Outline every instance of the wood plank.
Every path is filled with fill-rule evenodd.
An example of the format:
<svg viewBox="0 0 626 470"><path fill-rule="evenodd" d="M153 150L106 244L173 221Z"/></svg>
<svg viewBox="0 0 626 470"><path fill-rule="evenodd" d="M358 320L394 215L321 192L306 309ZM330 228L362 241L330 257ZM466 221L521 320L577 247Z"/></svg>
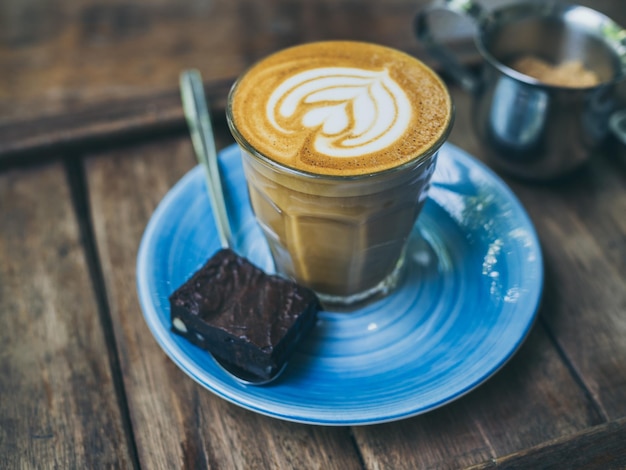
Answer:
<svg viewBox="0 0 626 470"><path fill-rule="evenodd" d="M101 104L85 106L64 114L37 117L24 121L13 121L0 126L0 168L26 163L36 160L44 160L64 152L83 152L90 149L108 147L148 138L154 139L177 132L182 133L186 127L178 88L168 92L158 93L143 97L110 102L105 107ZM214 114L224 113L227 93L234 79L221 82L211 82L204 88Z"/></svg>
<svg viewBox="0 0 626 470"><path fill-rule="evenodd" d="M487 469L496 467L501 470L522 468L567 468L571 470L596 469L621 469L626 468L626 420L622 419L586 430L577 435L557 440L501 458L471 468L471 470Z"/></svg>
<svg viewBox="0 0 626 470"><path fill-rule="evenodd" d="M526 188L517 190L533 215L543 242L550 285L548 301L550 305L544 317L552 334L606 417L610 420L626 416L626 324L626 232L623 227L626 217L626 178L603 158L597 158L586 171L576 176L564 186L530 190ZM602 184L589 184L589 180L596 177L601 173Z"/></svg>
<svg viewBox="0 0 626 470"><path fill-rule="evenodd" d="M133 468L133 463L116 394L103 331L68 187L63 165L58 163L33 170L15 170L0 174L0 300L0 438L0 467L5 468Z"/></svg>
<svg viewBox="0 0 626 470"><path fill-rule="evenodd" d="M89 158L87 165L92 213L105 280L126 386L141 466L145 468L196 468L208 465L217 468L332 468L341 469L360 468L360 460L352 441L349 429L314 427L284 422L249 412L216 397L194 382L182 372L167 358L151 335L142 316L135 290L135 263L139 241L148 220L157 204L170 187L195 164L189 139L184 138L107 153Z"/></svg>

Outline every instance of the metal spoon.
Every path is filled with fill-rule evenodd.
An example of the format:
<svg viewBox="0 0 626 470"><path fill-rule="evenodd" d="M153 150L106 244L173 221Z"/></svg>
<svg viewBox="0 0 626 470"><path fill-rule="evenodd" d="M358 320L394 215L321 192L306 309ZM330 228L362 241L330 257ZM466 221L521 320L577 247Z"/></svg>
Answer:
<svg viewBox="0 0 626 470"><path fill-rule="evenodd" d="M185 115L190 132L194 149L198 161L204 169L207 182L207 187L209 198L215 219L216 225L222 248L228 248L233 245L232 232L229 223L221 181L211 121L200 73L195 70L186 70L181 74L180 79L181 96Z"/></svg>
<svg viewBox="0 0 626 470"><path fill-rule="evenodd" d="M217 159L217 155L209 112L200 73L195 70L187 70L180 75L180 87L184 112L190 132L197 159L205 171L209 198L222 248L229 248L233 246L233 239L226 208ZM261 385L266 384L276 379L284 369L285 365L269 379L260 378L234 365L227 363L216 357L212 356L216 363L226 372L238 381L247 385Z"/></svg>

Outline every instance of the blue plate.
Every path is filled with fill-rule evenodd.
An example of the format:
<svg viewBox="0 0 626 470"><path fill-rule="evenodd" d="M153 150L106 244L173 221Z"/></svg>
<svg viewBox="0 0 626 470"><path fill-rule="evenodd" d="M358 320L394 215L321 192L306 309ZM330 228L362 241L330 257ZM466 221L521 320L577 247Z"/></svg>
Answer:
<svg viewBox="0 0 626 470"><path fill-rule="evenodd" d="M305 423L328 425L363 425L402 419L428 411L457 399L489 378L515 353L527 335L536 316L543 283L542 255L536 234L528 215L508 187L489 169L452 144L443 145L428 200L410 238L407 274L396 293L353 313L321 312L314 332L301 344L283 375L269 386L243 386L224 373L207 353L170 332L168 296L220 248L200 166L193 169L176 184L157 207L143 235L137 262L138 293L146 322L162 349L184 372L216 395L247 409L281 419ZM238 149L232 146L219 154L229 212L239 253L269 272L273 268L269 252L251 211Z"/></svg>

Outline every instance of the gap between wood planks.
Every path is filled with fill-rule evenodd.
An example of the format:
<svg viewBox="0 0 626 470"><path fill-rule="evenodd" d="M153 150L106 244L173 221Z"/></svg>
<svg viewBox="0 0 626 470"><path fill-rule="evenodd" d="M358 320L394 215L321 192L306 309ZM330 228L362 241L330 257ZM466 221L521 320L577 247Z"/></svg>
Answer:
<svg viewBox="0 0 626 470"><path fill-rule="evenodd" d="M483 463L465 468L468 470L484 470L495 468L502 470L521 468L559 468L582 469L596 468L609 469L621 469L626 468L626 448L623 443L626 437L626 419L622 418L617 420L599 425L585 430L579 433L549 441L528 449L505 456L499 457Z"/></svg>
<svg viewBox="0 0 626 470"><path fill-rule="evenodd" d="M100 323L103 331L109 365L116 397L120 411L123 427L127 441L133 468L140 469L138 453L131 418L116 341L107 298L102 268L96 245L88 199L88 193L83 160L80 155L70 155L63 159L66 175L70 188L73 207L79 227L81 240L97 304Z"/></svg>

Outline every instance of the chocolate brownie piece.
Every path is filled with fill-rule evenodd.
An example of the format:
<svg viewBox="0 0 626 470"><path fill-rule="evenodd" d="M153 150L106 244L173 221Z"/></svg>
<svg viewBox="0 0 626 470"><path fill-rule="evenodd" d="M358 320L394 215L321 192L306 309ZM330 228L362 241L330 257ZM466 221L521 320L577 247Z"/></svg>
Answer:
<svg viewBox="0 0 626 470"><path fill-rule="evenodd" d="M262 379L271 378L291 356L297 344L314 326L319 305L317 297L313 291L276 275L269 275L229 249L222 249L170 296L172 330L196 345L207 350L217 358L232 364Z"/></svg>

